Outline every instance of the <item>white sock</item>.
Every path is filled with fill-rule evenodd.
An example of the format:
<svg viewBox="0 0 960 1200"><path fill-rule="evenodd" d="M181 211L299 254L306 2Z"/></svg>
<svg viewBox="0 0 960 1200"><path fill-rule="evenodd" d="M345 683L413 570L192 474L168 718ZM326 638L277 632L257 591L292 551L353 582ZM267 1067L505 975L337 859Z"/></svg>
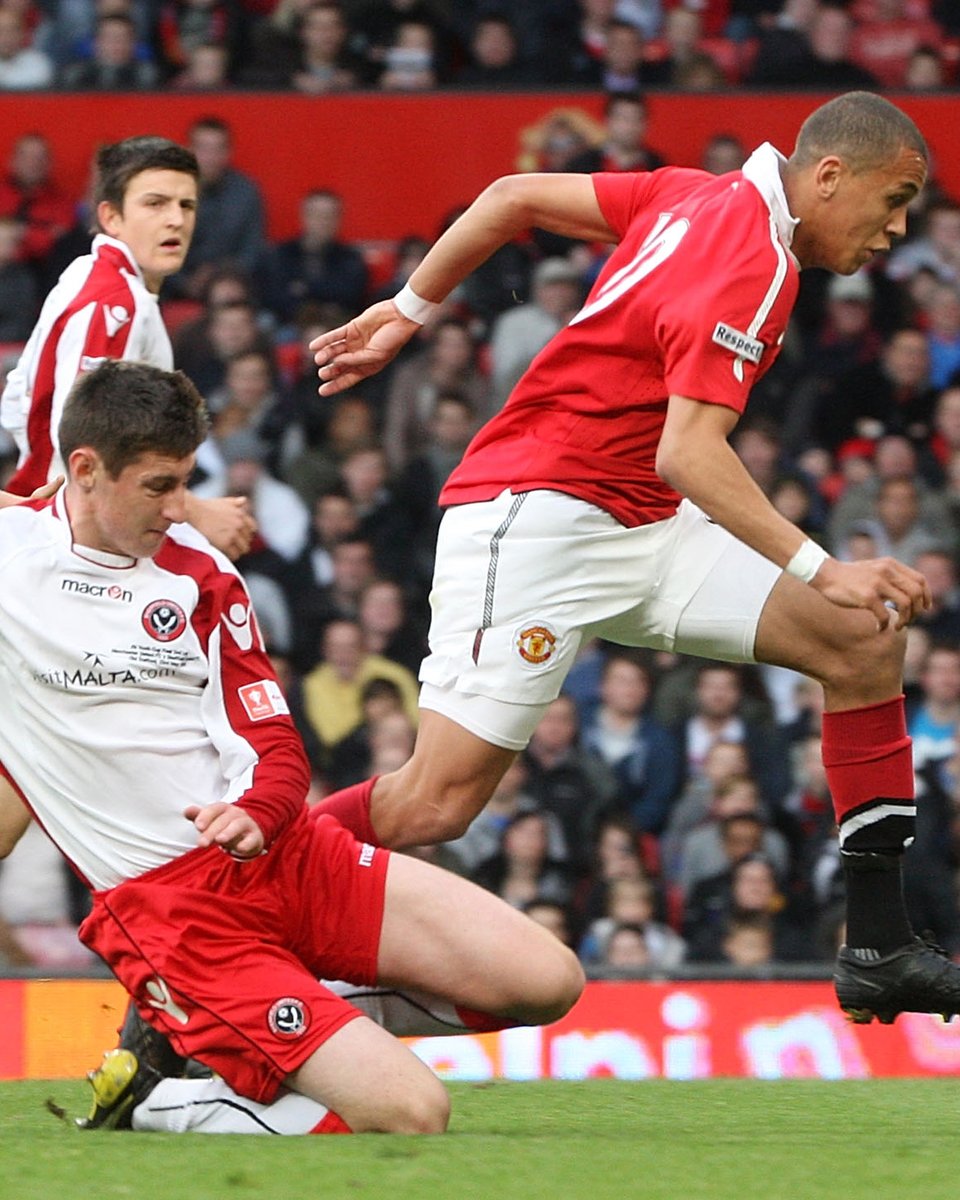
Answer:
<svg viewBox="0 0 960 1200"><path fill-rule="evenodd" d="M328 1113L328 1109L316 1102L297 1093L284 1091L269 1105L241 1097L219 1077L204 1079L163 1078L146 1099L137 1106L132 1115L132 1128L137 1131L302 1135L311 1133Z"/></svg>

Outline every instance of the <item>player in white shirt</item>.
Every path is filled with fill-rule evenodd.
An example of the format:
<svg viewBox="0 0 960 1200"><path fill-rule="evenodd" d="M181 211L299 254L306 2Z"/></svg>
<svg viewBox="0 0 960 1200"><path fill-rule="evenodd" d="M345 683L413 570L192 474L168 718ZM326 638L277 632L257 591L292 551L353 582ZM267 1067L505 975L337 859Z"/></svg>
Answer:
<svg viewBox="0 0 960 1200"><path fill-rule="evenodd" d="M443 1131L448 1117L447 1092L409 1049L317 977L345 979L364 988L415 989L443 999L433 1010L435 1024L485 1029L554 1020L568 1010L584 986L580 964L558 940L491 894L421 861L360 843L333 818L307 810L308 767L240 578L227 559L183 521L195 449L205 435L204 403L184 375L141 364L108 361L79 377L66 403L58 436L69 479L60 494L0 509L0 760L34 815L91 889L94 907L80 929L80 939L106 961L137 1003L140 1016L167 1036L177 1052L207 1064L220 1078L159 1080L128 1050L112 1051L92 1078L96 1102L88 1124L146 1129L250 1132Z"/></svg>

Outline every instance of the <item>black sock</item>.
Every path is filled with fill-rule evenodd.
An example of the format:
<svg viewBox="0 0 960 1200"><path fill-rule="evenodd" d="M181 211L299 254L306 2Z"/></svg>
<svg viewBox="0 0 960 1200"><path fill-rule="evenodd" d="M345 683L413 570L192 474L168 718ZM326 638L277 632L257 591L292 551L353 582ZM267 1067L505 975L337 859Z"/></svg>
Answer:
<svg viewBox="0 0 960 1200"><path fill-rule="evenodd" d="M842 853L846 890L847 929L846 944L851 948L872 950L883 956L911 942L914 936L907 917L902 886L902 860L900 854L869 853Z"/></svg>

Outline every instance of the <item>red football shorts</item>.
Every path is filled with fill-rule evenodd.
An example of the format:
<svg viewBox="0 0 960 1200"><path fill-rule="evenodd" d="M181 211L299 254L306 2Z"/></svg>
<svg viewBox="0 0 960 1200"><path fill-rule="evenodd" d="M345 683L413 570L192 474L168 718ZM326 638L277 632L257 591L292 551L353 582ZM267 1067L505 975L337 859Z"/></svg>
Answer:
<svg viewBox="0 0 960 1200"><path fill-rule="evenodd" d="M389 852L360 843L330 816L308 821L306 809L263 856L239 862L217 847L199 849L104 892L94 894L93 910L80 929L81 940L105 960L136 1001L143 1017L167 1035L178 1052L207 1064L244 1096L269 1103L286 1077L302 1065L324 1041L360 1013L321 984L319 978L341 979L360 984L375 983Z"/></svg>

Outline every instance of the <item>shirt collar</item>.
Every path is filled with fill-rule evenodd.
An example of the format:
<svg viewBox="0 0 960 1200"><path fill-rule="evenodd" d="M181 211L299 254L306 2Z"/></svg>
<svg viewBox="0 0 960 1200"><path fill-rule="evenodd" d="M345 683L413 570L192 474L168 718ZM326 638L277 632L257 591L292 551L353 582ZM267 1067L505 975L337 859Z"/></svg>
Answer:
<svg viewBox="0 0 960 1200"><path fill-rule="evenodd" d="M52 506L62 541L72 555L90 564L115 570L129 569L137 565L138 560L132 557L84 546L74 541L65 494L67 488L63 485L54 496Z"/></svg>
<svg viewBox="0 0 960 1200"><path fill-rule="evenodd" d="M770 211L781 242L789 248L792 242L795 229L799 222L790 212L783 185L781 174L782 165L786 163L786 158L767 141L757 148L742 166L742 174L760 193Z"/></svg>
<svg viewBox="0 0 960 1200"><path fill-rule="evenodd" d="M97 234L92 241L91 251L95 256L101 248L110 247L119 252L123 257L129 268L146 287L144 278L139 266L134 258L128 245L121 241L104 234Z"/></svg>

